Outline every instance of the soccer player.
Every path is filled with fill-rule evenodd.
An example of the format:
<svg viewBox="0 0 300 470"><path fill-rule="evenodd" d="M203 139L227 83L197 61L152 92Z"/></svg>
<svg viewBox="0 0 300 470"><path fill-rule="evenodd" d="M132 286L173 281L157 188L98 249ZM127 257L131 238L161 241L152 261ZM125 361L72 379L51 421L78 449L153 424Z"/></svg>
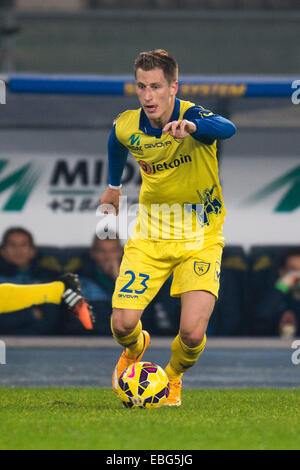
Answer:
<svg viewBox="0 0 300 470"><path fill-rule="evenodd" d="M218 165L216 155L216 140L230 138L236 131L234 124L228 120L188 101L179 100L176 96L178 89L178 67L176 61L167 51L159 50L140 53L134 64L137 94L141 107L135 110L128 110L119 115L115 122L108 141L109 185L100 199L102 212L108 212L112 207L118 215L122 174L129 150L140 166L142 179L139 201L139 211L134 232L126 244L118 278L115 286L111 324L113 336L124 349L113 373L113 389L117 391L118 378L125 368L134 362L140 361L150 342L150 334L142 329L141 318L143 311L157 293L164 282L173 274L171 296L181 297L181 312L179 332L172 344L170 360L165 369L169 378L170 390L167 404L179 406L181 402L182 374L195 364L205 347L207 325L218 296L221 258L224 241L222 233L225 211L218 175ZM187 216L193 229L188 228L181 222Z"/></svg>
<svg viewBox="0 0 300 470"><path fill-rule="evenodd" d="M45 303L63 304L68 307L81 322L86 329L92 329L92 314L82 295L80 284L77 275L69 273L61 276L58 281L32 285L18 285L10 283L6 283L0 284L0 313L8 313L27 308L33 305L39 305Z"/></svg>

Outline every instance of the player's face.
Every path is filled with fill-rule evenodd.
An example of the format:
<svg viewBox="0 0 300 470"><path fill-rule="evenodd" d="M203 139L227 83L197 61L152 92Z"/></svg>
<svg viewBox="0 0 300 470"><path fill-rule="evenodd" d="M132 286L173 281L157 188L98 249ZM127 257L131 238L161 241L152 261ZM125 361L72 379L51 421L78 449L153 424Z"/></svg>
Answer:
<svg viewBox="0 0 300 470"><path fill-rule="evenodd" d="M146 72L140 68L136 72L136 91L141 105L152 126L158 128L163 127L169 121L173 111L175 98L178 88L178 82L176 81L168 82L164 75L163 70L159 68L155 68Z"/></svg>

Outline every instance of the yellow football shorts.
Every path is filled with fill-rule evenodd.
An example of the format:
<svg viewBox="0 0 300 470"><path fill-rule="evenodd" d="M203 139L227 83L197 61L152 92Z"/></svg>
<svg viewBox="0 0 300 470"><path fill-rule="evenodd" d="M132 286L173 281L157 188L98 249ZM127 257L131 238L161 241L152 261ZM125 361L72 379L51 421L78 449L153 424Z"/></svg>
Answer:
<svg viewBox="0 0 300 470"><path fill-rule="evenodd" d="M166 280L173 274L170 295L178 298L184 292L196 290L203 290L211 292L218 299L222 251L224 246L223 242L212 243L197 250L185 249L185 243L173 241L158 241L146 239L131 239L125 244L124 254L120 268L120 274L116 281L112 302L113 308L137 309L145 309L158 292Z"/></svg>

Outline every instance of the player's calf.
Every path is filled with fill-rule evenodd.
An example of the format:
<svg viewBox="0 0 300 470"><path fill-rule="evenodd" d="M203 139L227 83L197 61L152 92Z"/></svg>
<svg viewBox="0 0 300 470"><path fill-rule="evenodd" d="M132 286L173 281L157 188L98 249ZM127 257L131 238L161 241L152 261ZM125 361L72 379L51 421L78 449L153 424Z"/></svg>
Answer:
<svg viewBox="0 0 300 470"><path fill-rule="evenodd" d="M118 389L118 381L120 377L124 370L132 364L136 362L140 362L146 349L147 349L150 343L150 336L148 332L142 329L139 335L139 341L131 344L136 348L136 344L140 345L135 354L132 352L132 348L125 348L121 355L115 368L113 372L112 381L112 386L113 390L117 393ZM137 331L141 325L140 321L136 329Z"/></svg>

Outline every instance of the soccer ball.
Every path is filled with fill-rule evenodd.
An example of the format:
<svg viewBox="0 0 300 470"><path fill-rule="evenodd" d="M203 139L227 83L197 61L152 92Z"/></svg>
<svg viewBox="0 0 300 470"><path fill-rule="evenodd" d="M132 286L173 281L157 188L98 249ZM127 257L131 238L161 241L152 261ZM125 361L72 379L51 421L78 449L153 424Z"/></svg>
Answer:
<svg viewBox="0 0 300 470"><path fill-rule="evenodd" d="M143 408L160 407L165 403L169 394L169 381L167 376L163 369L158 365L148 362L137 362L129 366L121 375L118 382L118 394L125 407L132 408Z"/></svg>

